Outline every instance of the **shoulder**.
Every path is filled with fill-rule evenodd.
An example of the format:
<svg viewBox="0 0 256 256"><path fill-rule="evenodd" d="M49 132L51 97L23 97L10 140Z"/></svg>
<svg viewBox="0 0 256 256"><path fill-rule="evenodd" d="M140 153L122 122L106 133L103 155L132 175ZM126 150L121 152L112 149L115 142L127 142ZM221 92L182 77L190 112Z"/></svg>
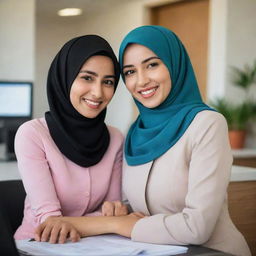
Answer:
<svg viewBox="0 0 256 256"><path fill-rule="evenodd" d="M221 125L227 125L226 120L224 116L218 112L209 110L205 110L200 112L194 117L193 123L204 123L205 125L209 124L210 125L216 123Z"/></svg>
<svg viewBox="0 0 256 256"><path fill-rule="evenodd" d="M195 116L195 117L191 124L191 128L190 130L197 133L200 132L206 132L210 130L216 130L221 131L221 130L226 132L228 129L227 123L225 117L221 114L215 111L205 110L200 112Z"/></svg>
<svg viewBox="0 0 256 256"><path fill-rule="evenodd" d="M190 131L190 137L193 142L197 144L198 143L202 142L202 140L207 141L215 141L224 142L228 143L228 128L227 123L225 117L221 114L215 111L206 110L198 113L195 117L191 124Z"/></svg>
<svg viewBox="0 0 256 256"><path fill-rule="evenodd" d="M46 141L49 136L49 131L45 121L43 117L39 119L34 119L26 122L21 125L18 129L15 136L15 151L17 158L17 160L20 156L29 155L33 155L37 157L40 154L45 151L44 146L45 141Z"/></svg>
<svg viewBox="0 0 256 256"><path fill-rule="evenodd" d="M49 134L49 131L46 122L44 118L39 118L37 119L33 119L22 124L18 129L16 135L16 139L22 137L30 138L32 139L36 137L41 137Z"/></svg>

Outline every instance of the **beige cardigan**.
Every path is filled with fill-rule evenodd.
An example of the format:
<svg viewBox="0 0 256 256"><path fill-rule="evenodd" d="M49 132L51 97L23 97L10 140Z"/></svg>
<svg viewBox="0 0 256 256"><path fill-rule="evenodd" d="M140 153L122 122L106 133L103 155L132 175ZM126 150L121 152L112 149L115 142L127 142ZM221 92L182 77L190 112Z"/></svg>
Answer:
<svg viewBox="0 0 256 256"><path fill-rule="evenodd" d="M193 121L179 141L163 155L154 161L138 166L128 166L124 160L123 191L133 210L142 212L149 216L138 221L132 231L132 240L144 242L175 245L198 244L236 255L246 256L251 254L244 238L231 221L227 207L227 188L229 181L232 162L232 157L227 134L227 123L221 114L211 111L202 111L196 115Z"/></svg>

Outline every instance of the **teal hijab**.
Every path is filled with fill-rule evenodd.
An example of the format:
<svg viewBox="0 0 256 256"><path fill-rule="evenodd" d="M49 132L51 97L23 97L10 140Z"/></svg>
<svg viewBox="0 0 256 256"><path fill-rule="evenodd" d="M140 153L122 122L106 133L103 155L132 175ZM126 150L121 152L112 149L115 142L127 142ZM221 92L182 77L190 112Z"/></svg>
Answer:
<svg viewBox="0 0 256 256"><path fill-rule="evenodd" d="M130 44L135 43L148 47L152 51L160 58L169 70L172 84L171 90L165 101L155 108L146 108L141 103L134 99L140 113L137 119L130 128L125 141L125 157L129 165L138 165L146 163L159 157L171 148L183 135L191 123L198 112L205 110L213 110L202 102L198 86L189 57L183 45L177 36L171 31L166 28L159 26L143 26L135 29L128 33L121 44L119 52L119 57L121 68L123 67L123 58L126 47Z"/></svg>

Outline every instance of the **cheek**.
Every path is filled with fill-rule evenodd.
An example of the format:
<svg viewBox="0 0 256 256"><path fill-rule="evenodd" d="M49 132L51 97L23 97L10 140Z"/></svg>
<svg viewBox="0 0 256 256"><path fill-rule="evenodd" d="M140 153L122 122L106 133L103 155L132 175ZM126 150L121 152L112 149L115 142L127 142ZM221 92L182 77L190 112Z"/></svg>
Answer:
<svg viewBox="0 0 256 256"><path fill-rule="evenodd" d="M165 85L165 91L168 95L170 93L171 89L171 82L169 81L167 81Z"/></svg>
<svg viewBox="0 0 256 256"><path fill-rule="evenodd" d="M105 97L109 102L111 100L114 95L114 88L106 88L104 92Z"/></svg>
<svg viewBox="0 0 256 256"><path fill-rule="evenodd" d="M80 82L75 84L71 87L70 95L73 95L75 97L80 96L87 93L91 91L91 86L84 82Z"/></svg>
<svg viewBox="0 0 256 256"><path fill-rule="evenodd" d="M164 89L165 93L169 94L171 90L172 85L171 81L170 76L171 75L167 74L163 77L162 82L164 85Z"/></svg>
<svg viewBox="0 0 256 256"><path fill-rule="evenodd" d="M76 91L72 88L74 87L71 87L70 94L70 100L73 105L76 99Z"/></svg>

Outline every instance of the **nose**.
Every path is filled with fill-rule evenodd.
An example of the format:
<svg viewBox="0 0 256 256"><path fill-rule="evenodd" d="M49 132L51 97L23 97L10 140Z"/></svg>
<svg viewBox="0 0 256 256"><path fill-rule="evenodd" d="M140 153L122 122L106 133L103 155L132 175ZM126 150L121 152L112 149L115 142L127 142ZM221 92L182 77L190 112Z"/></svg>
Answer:
<svg viewBox="0 0 256 256"><path fill-rule="evenodd" d="M95 99L99 99L102 98L102 86L100 81L99 81L95 83L92 87L91 93L92 95Z"/></svg>
<svg viewBox="0 0 256 256"><path fill-rule="evenodd" d="M143 87L147 85L150 81L150 80L147 74L144 70L138 70L137 75L137 83L138 87Z"/></svg>

